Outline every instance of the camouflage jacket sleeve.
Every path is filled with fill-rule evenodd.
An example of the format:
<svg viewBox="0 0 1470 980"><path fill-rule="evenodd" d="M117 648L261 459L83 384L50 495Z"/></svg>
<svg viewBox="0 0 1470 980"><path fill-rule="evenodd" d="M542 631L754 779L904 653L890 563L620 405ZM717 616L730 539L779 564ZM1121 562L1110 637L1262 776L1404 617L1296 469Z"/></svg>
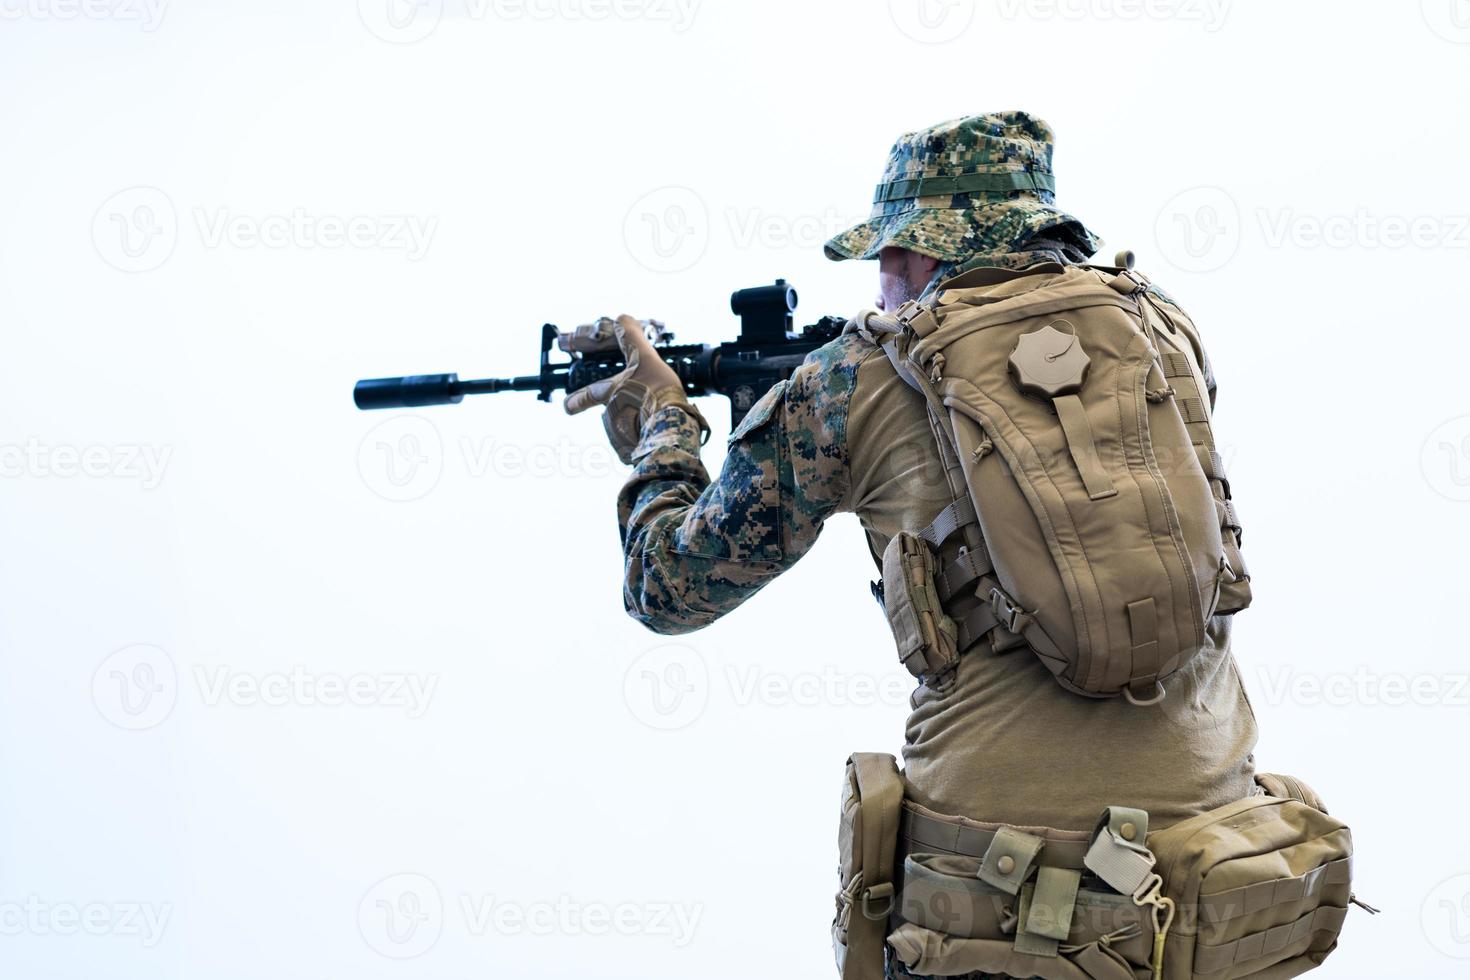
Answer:
<svg viewBox="0 0 1470 980"><path fill-rule="evenodd" d="M619 495L619 520L625 556L624 600L628 613L657 633L679 633L699 629L735 608L799 559L814 545L824 521L845 502L850 483L847 444L847 413L859 363L877 348L855 335L847 335L813 352L793 375L758 401L731 435L721 474L712 483L699 457L699 428L682 408L667 407L648 420L633 458L634 470Z"/></svg>

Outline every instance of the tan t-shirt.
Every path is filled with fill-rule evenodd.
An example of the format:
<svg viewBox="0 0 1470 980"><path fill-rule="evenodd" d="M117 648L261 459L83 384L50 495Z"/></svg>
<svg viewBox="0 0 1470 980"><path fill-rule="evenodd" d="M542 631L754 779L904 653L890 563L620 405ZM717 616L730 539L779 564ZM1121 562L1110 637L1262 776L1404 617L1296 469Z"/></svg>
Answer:
<svg viewBox="0 0 1470 980"><path fill-rule="evenodd" d="M876 556L895 532L924 528L951 499L920 396L899 378L881 348L851 332L814 352L794 374L759 400L732 434L720 475L712 482L700 459L700 428L683 408L669 405L649 418L633 456L634 468L618 499L626 562L623 596L629 613L658 633L693 631L734 610L811 550L828 516L846 510L859 516ZM1257 727L1229 649L1230 621L1218 616L1208 631L1212 641L1191 665L1167 679L1162 704L1139 708L1121 699L1091 700L1064 690L1025 647L997 655L983 643L960 657L955 684L941 695L921 686L914 695L904 754L911 798L935 811L981 820L1089 831L1105 805L1145 808L1156 828L1250 794ZM875 616L874 645L893 643Z"/></svg>
<svg viewBox="0 0 1470 980"><path fill-rule="evenodd" d="M1209 626L1210 643L1190 665L1165 681L1166 697L1158 706L1136 707L1121 699L1090 699L1065 691L1026 647L995 655L983 645L960 658L955 685L940 694L924 686L916 691L906 732L905 769L912 799L938 812L991 821L1089 831L1104 805L1119 804L1146 809L1160 827L1250 794L1257 726L1230 650L1230 618L1219 616ZM899 378L881 351L860 363L848 413L851 485L840 509L857 513L878 555L895 532L921 530L950 502L921 397Z"/></svg>

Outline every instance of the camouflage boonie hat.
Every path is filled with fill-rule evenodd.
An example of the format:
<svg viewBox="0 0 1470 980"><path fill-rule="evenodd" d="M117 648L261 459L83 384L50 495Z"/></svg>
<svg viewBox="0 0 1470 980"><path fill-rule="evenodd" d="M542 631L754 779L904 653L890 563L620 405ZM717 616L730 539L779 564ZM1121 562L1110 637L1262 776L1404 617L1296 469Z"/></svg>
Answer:
<svg viewBox="0 0 1470 980"><path fill-rule="evenodd" d="M1091 238L1078 220L1053 207L1055 185L1052 168L1054 133L1048 124L1022 111L1013 111L965 117L901 136L891 149L885 172L876 192L870 219L830 239L824 253L833 260L876 258L884 246L898 246L948 262L962 262L984 252L1005 251L1049 227L1071 222Z"/></svg>

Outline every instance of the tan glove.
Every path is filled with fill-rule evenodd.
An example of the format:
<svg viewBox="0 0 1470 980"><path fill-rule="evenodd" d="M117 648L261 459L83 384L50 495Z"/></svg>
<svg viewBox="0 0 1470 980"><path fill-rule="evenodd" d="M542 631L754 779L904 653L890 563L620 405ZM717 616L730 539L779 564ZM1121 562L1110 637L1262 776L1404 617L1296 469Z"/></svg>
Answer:
<svg viewBox="0 0 1470 980"><path fill-rule="evenodd" d="M622 462L628 463L640 439L644 422L659 410L672 404L681 405L700 424L703 438L708 436L709 428L703 417L688 400L676 371L660 358L645 332L645 324L624 314L615 321L605 317L560 336L557 343L563 351L586 353L603 352L617 348L621 350L626 367L616 375L594 383L567 396L563 407L568 414L577 414L599 404L605 406L603 422L611 444ZM649 327L662 331L662 324L649 320Z"/></svg>

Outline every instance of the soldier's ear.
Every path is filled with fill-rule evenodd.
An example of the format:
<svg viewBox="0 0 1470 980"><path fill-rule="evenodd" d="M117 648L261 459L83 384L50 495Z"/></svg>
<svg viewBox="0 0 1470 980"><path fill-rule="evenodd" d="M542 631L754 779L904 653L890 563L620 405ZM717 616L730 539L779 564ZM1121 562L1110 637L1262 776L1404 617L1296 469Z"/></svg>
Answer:
<svg viewBox="0 0 1470 980"><path fill-rule="evenodd" d="M912 281L920 283L927 283L933 276L940 265L942 261L935 257L911 251L910 268Z"/></svg>

